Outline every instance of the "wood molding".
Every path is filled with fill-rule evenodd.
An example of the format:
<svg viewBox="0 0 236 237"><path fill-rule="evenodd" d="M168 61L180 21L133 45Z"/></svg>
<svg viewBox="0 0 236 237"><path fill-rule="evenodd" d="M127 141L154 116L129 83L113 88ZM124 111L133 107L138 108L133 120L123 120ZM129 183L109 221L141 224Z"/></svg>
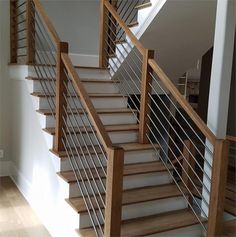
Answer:
<svg viewBox="0 0 236 237"><path fill-rule="evenodd" d="M177 101L200 130L210 142L214 145L216 138L214 134L212 132L207 126L204 122L194 110L191 106L181 94L173 83L153 59L149 59L149 64L162 82L164 83L165 87L169 90L171 94Z"/></svg>
<svg viewBox="0 0 236 237"><path fill-rule="evenodd" d="M64 64L71 78L77 92L80 97L83 104L91 120L93 125L95 128L102 143L107 151L108 147L112 147L112 143L110 138L95 109L87 92L84 87L83 83L80 79L68 55L69 54L62 53L61 56Z"/></svg>

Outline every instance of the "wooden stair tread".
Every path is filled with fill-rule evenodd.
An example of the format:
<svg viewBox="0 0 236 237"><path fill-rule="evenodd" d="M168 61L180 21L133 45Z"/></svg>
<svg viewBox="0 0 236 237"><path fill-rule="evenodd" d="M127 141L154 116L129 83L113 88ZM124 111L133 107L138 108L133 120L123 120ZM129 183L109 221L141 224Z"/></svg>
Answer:
<svg viewBox="0 0 236 237"><path fill-rule="evenodd" d="M139 128L138 124L125 124L123 125L106 125L104 126L107 132L111 132L128 131L137 131ZM55 135L55 127L50 127L52 128L45 128L42 130L50 134L51 135ZM74 128L75 132L78 133L79 133L79 129L78 128ZM82 126L81 129L80 127L81 131L81 132L85 132L85 130ZM90 127L86 127L87 129L87 131L91 131L91 129ZM73 131L72 129L71 127L71 131Z"/></svg>
<svg viewBox="0 0 236 237"><path fill-rule="evenodd" d="M15 66L19 65L19 66L23 65L34 66L49 67L56 67L56 65L54 64L50 65L52 64L43 64L27 63L8 63L9 66ZM85 66L73 65L75 68L80 69L84 69L99 70L103 70L108 71L108 68L104 67L89 66Z"/></svg>
<svg viewBox="0 0 236 237"><path fill-rule="evenodd" d="M123 98L124 96L118 93L106 93L108 94L102 93L92 93L87 95L89 95L89 97L97 98L101 97L104 98L117 98L115 97L119 98L119 97ZM34 92L30 94L33 96L42 98L47 97L55 97L55 95L48 93L44 94L43 92ZM72 94L72 95L70 96L75 97L77 96ZM79 98L79 95L78 96Z"/></svg>
<svg viewBox="0 0 236 237"><path fill-rule="evenodd" d="M147 3L140 4L136 6L135 5L135 9L140 10L145 8L153 6L152 5L152 3L150 2L145 2Z"/></svg>
<svg viewBox="0 0 236 237"><path fill-rule="evenodd" d="M91 155L98 154L102 154L102 152L99 146L97 145L93 146L92 148L92 146L88 146L88 148L84 147L83 150L79 149L79 148L77 149L80 155L86 155L84 156L91 154ZM52 149L50 149L50 153L51 152L55 155L61 158L68 158L67 152L65 151L59 151L59 152ZM77 152L73 147L72 151L73 149L73 154L76 155L77 155ZM68 153L71 154L71 152Z"/></svg>
<svg viewBox="0 0 236 237"><path fill-rule="evenodd" d="M117 146L121 147L126 151L132 151L145 150L154 149L152 144L148 144L134 143L124 143L122 144L117 144ZM155 147L158 149L161 147L157 144L155 144Z"/></svg>
<svg viewBox="0 0 236 237"><path fill-rule="evenodd" d="M183 210L174 211L160 214L151 216L133 219L127 221L123 221L121 231L121 237L127 237L146 236L171 230L186 227L197 224L199 223L197 219L194 214L187 209L181 209ZM83 237L95 237L95 233L93 228L86 228L78 230L78 233Z"/></svg>
<svg viewBox="0 0 236 237"><path fill-rule="evenodd" d="M85 78L81 79L82 82L87 83L121 83L117 80L103 79L96 79ZM43 80L56 81L56 79L54 78L42 78L27 76L29 77L26 77L27 80L31 80L36 81Z"/></svg>
<svg viewBox="0 0 236 237"><path fill-rule="evenodd" d="M130 28L137 26L139 23L136 21L132 21L134 22L130 22L127 26Z"/></svg>
<svg viewBox="0 0 236 237"><path fill-rule="evenodd" d="M167 171L164 165L159 161L153 161L155 162L138 163L132 164L128 164L124 165L124 171L123 175L126 176L137 175L150 173L161 172L165 172ZM71 169L71 171L66 171L58 172L58 175L64 180L69 183L71 183L76 182L76 178L74 173ZM105 177L101 169L102 168L97 168L98 171L102 178L104 178ZM97 174L94 169L91 169L93 173L94 177L94 178L98 178L97 175ZM83 170L81 173L85 176ZM172 168L170 167L169 167L170 169Z"/></svg>
<svg viewBox="0 0 236 237"><path fill-rule="evenodd" d="M153 186L141 188L134 189L123 191L122 202L123 206L132 204L145 202L163 199L167 198L171 198L175 197L182 196L181 192L178 189L175 184L169 184L167 185ZM75 198L70 198L65 200L72 206L75 211L79 213L83 212L87 212L87 210L86 206L82 197L73 197ZM94 198L91 198L92 201L95 209L99 209L96 203ZM106 195L103 195L103 201ZM100 205L100 207L102 207L101 203L98 201ZM97 200L100 200L98 196Z"/></svg>
<svg viewBox="0 0 236 237"><path fill-rule="evenodd" d="M118 147L122 147L123 148L125 152L138 151L154 149L153 146L154 145L149 144L131 143L127 143L125 144L119 144L115 145ZM67 158L67 154L66 151L59 151L59 152L52 149L50 151L55 155L56 155L61 158ZM99 146L98 145L94 145L95 149L98 154L101 154L101 151ZM92 146L88 146L88 150L89 150L91 154L95 154L95 152ZM87 149L84 146L83 151L84 155L88 155ZM156 149L158 149L161 147L157 144L155 144ZM76 155L76 151L74 149L74 155ZM78 150L80 151L79 147ZM79 153L82 154L82 152Z"/></svg>
<svg viewBox="0 0 236 237"><path fill-rule="evenodd" d="M136 110L132 110L127 108L128 109L124 108L116 108L112 109L96 109L97 113L100 114L112 114L116 113L117 114L121 113L124 114L129 113L136 112ZM44 115L49 116L47 115L52 115L52 113L50 109L38 109L40 110L36 110L36 112L41 114ZM76 114L78 113L83 114L83 110L79 109L75 110L76 109L72 109L72 111L70 110L68 110L68 114L71 114L73 112L75 114ZM54 114L57 112L53 111Z"/></svg>

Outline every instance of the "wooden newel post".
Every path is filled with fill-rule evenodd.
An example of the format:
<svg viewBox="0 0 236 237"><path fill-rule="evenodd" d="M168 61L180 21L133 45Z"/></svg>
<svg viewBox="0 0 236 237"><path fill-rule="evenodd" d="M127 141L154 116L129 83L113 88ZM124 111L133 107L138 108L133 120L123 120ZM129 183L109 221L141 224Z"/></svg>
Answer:
<svg viewBox="0 0 236 237"><path fill-rule="evenodd" d="M142 74L141 85L141 91L140 110L140 114L139 133L139 142L142 143L148 143L148 139L146 135L148 132L148 128L149 120L147 115L150 114L150 109L148 105L151 105L151 100L149 96L149 93L151 93L151 88L150 83L152 83L152 79L150 74L152 70L148 63L148 60L154 58L154 52L155 51L146 49L144 54L143 57Z"/></svg>
<svg viewBox="0 0 236 237"><path fill-rule="evenodd" d="M67 53L68 55L68 43L64 42L60 42L57 47L58 49L57 54L56 75L56 122L55 135L55 139L54 150L56 151L60 151L64 150L63 141L62 143L63 135L63 126L65 129L65 125L62 117L66 118L66 112L63 108L67 108L67 104L64 95L66 95L66 89L65 82L67 82L67 78L64 71L64 66L63 62L61 58L61 53Z"/></svg>
<svg viewBox="0 0 236 237"><path fill-rule="evenodd" d="M105 23L106 19L105 10L106 12L105 6L104 4L106 0L100 0L100 41L99 58L99 66L102 67L105 65L106 61L107 53L105 51L105 44L106 46L105 39L106 30L105 29L106 25Z"/></svg>
<svg viewBox="0 0 236 237"><path fill-rule="evenodd" d="M10 62L13 63L17 63L17 28L16 19L15 17L17 13L17 1L15 0L11 0L10 3Z"/></svg>
<svg viewBox="0 0 236 237"><path fill-rule="evenodd" d="M188 140L185 140L184 143L185 145L183 149L183 167L182 176L183 182L191 192L193 188L193 185L191 181L194 177L194 174L193 170L195 169L195 162L194 158L196 158L196 150L194 146L193 147L193 143ZM191 196L189 199L190 199L190 204L192 200Z"/></svg>
<svg viewBox="0 0 236 237"><path fill-rule="evenodd" d="M229 152L229 141L225 140L216 140L214 153L213 160L211 184L210 197L209 209L208 222L208 229L207 236L210 237L220 236L222 231L223 219L224 208L225 198L225 193L227 181L228 160Z"/></svg>
<svg viewBox="0 0 236 237"><path fill-rule="evenodd" d="M34 20L35 15L35 11L33 5L33 1L31 0L26 0L26 40L27 54L26 63L29 64L33 64L35 60L35 18Z"/></svg>
<svg viewBox="0 0 236 237"><path fill-rule="evenodd" d="M105 216L104 237L111 237L115 236L117 237L121 235L121 230L122 208L122 204L123 182L123 178L124 156L124 151L122 148L113 148L108 148L108 158L107 175L106 188L107 186L106 195L106 203Z"/></svg>

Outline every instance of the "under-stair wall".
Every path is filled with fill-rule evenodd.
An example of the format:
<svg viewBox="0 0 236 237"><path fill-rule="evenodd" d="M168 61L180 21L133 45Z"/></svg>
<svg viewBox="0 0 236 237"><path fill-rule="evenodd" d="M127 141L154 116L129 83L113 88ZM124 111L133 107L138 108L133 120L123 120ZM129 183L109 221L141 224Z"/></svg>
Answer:
<svg viewBox="0 0 236 237"><path fill-rule="evenodd" d="M0 150L3 150L3 157L0 158L0 176L4 176L9 175L10 171L11 147L11 141L10 143L11 135L11 125L10 121L11 117L10 112L11 112L10 107L10 103L11 99L9 91L10 91L10 86L8 78L8 67L9 57L10 39L9 34L10 36L9 27L9 5L7 1L0 1L0 21L5 23L0 26L0 53L1 51L0 58Z"/></svg>

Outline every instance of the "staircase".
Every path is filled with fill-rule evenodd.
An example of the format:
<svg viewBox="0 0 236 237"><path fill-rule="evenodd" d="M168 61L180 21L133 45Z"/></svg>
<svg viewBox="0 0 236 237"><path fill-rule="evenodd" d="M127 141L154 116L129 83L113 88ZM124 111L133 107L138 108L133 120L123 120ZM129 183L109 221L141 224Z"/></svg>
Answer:
<svg viewBox="0 0 236 237"><path fill-rule="evenodd" d="M39 0L28 0L22 2L11 0L11 10L13 18L26 14L26 28L19 31L12 19L13 28L11 55L11 64L18 64L18 58L25 57L26 63L34 68L25 79L32 84L31 94L37 106L36 112L44 117L46 125L43 129L50 151L60 159L60 170L57 174L69 188L69 195L65 200L78 218L77 236L201 236L206 230L209 237L217 234L219 224L216 220L222 220L217 216L223 214L223 210L213 211L214 207L222 204L222 195L218 193L219 188L224 189L224 179L218 180L218 174L225 171L219 164L227 153L228 144L225 140L219 141L182 96L171 81L154 60L154 52L145 48L129 29L137 24L132 18L138 18L138 11L147 9L153 5L145 1L137 1L133 12L123 15L121 9L131 9L122 1L101 1L101 36L100 67L82 67L73 65L68 54L68 44L61 41ZM176 144L169 132L173 127L168 118L173 117L183 134L177 134L181 146ZM26 42L25 54L19 54L18 42L19 38L14 35L26 31ZM185 126L191 128L187 134L173 113L173 107L178 113L182 108L187 114L188 120L181 114ZM201 193L192 180L196 179L203 185ZM196 165L204 174L199 176L195 171ZM210 176L208 171L214 166L214 172ZM177 170L175 165L176 161L182 169ZM204 149L195 146L200 142ZM21 6L26 8L18 13ZM121 54L114 55L117 49ZM126 20L126 15L133 16ZM209 159L214 160L212 166Z"/></svg>

